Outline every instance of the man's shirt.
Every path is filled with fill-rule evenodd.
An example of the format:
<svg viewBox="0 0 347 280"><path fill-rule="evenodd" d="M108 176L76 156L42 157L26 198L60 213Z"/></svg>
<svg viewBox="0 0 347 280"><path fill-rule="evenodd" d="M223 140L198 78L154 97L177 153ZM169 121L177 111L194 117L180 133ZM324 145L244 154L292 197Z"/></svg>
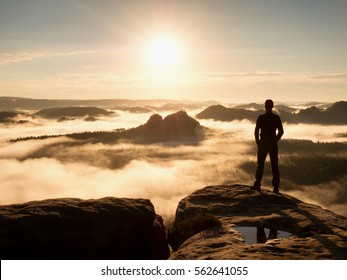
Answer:
<svg viewBox="0 0 347 280"><path fill-rule="evenodd" d="M283 128L282 123L280 117L272 112L266 112L266 113L259 116L257 120L256 127L256 134L260 129L260 141L264 143L276 143L280 139L283 134ZM277 128L278 130L278 134L276 134Z"/></svg>

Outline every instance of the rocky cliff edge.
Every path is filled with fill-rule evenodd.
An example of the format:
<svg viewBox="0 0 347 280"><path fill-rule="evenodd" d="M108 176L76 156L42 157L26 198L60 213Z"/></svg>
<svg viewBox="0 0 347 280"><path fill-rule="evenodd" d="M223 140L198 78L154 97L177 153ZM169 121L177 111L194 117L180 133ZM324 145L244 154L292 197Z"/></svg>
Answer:
<svg viewBox="0 0 347 280"><path fill-rule="evenodd" d="M152 203L145 199L134 199L108 197L99 199L85 200L73 198L51 199L20 204L0 206L0 259L126 259L166 259L169 255L169 248L166 241L165 230L160 216L156 215Z"/></svg>
<svg viewBox="0 0 347 280"><path fill-rule="evenodd" d="M295 198L285 194L275 194L269 191L257 192L244 185L220 185L216 186L209 186L196 191L180 201L177 209L174 226L169 238L172 245L176 250L169 259L347 259L347 219L332 212L315 205L305 203ZM181 229L177 230L180 224L192 224L197 217L209 215L208 219L204 218L205 222L215 219L214 225L197 232L180 244L179 240L190 230ZM249 229L250 234L254 234L255 241L250 243L246 241L248 233L242 233L244 229ZM284 239L279 234L285 235Z"/></svg>

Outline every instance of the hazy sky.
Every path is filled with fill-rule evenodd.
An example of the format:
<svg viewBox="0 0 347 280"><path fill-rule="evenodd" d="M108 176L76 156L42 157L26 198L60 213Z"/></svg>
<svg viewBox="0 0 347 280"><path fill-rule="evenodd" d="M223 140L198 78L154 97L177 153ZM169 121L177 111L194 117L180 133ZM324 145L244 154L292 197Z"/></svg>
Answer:
<svg viewBox="0 0 347 280"><path fill-rule="evenodd" d="M14 96L40 98L154 98L214 100L229 102L263 101L266 97L281 101L306 101L310 100L327 101L347 100L347 0L181 0L173 1L125 0L0 0L0 96Z"/></svg>

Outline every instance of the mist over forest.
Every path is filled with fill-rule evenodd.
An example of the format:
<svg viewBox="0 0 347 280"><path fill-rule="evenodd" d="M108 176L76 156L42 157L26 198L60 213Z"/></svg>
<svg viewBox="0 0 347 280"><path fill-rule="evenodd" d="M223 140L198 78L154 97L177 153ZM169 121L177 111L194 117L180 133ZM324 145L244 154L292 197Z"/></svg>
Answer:
<svg viewBox="0 0 347 280"><path fill-rule="evenodd" d="M198 102L162 100L142 101L70 101L62 102L15 99L10 101L1 97L0 126L1 195L0 204L19 203L34 200L63 197L96 198L107 196L145 198L150 198L159 214L172 215L180 199L195 190L210 185L232 183L253 184L256 165L256 146L254 142L254 119L262 110L262 104L219 104L213 101ZM279 145L281 180L281 191L295 196L307 202L318 204L339 214L347 216L347 133L346 113L340 108L345 104L340 102L332 104L280 104L276 110L283 119L285 133ZM214 106L222 106L235 117L221 119L220 115L206 117L202 113ZM263 186L271 188L271 169L267 163ZM157 133L163 133L156 137L152 137ZM179 117L180 125L176 125ZM146 141L138 141L146 137Z"/></svg>

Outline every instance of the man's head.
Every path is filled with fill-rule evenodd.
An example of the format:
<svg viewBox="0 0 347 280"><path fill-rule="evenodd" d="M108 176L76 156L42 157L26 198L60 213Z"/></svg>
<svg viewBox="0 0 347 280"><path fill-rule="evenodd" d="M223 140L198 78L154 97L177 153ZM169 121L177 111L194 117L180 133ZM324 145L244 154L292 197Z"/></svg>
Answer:
<svg viewBox="0 0 347 280"><path fill-rule="evenodd" d="M267 112L271 112L274 105L273 101L271 99L267 99L265 102L265 108Z"/></svg>

